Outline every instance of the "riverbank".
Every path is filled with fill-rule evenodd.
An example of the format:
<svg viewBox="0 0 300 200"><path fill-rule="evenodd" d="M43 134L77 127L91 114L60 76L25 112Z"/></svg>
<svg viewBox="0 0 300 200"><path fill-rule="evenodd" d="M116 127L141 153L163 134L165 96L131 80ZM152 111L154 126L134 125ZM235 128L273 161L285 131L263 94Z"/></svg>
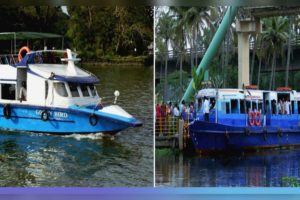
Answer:
<svg viewBox="0 0 300 200"><path fill-rule="evenodd" d="M99 66L152 66L153 64L153 55L149 55L147 56L104 56L98 59L92 60L91 59L82 61L82 64L87 65L89 65L94 66L92 65Z"/></svg>

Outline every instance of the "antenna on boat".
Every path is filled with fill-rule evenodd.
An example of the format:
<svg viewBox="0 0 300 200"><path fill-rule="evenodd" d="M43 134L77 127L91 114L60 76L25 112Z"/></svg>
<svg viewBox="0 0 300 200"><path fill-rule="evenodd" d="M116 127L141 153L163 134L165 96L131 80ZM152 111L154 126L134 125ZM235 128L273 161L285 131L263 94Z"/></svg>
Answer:
<svg viewBox="0 0 300 200"><path fill-rule="evenodd" d="M77 75L77 72L75 66L74 61L78 61L82 60L78 58L73 58L72 53L70 49L68 49L66 50L67 56L67 58L61 58L61 61L64 61L62 62L67 61L68 63L67 70L74 75Z"/></svg>
<svg viewBox="0 0 300 200"><path fill-rule="evenodd" d="M118 103L117 102L117 99L120 94L120 93L117 89L114 93L115 99L114 100L114 104Z"/></svg>

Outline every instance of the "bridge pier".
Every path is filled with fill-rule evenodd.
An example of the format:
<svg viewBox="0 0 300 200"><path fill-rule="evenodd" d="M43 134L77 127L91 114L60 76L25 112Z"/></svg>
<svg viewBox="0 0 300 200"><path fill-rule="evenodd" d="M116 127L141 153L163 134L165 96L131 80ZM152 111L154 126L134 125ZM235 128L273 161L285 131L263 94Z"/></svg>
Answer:
<svg viewBox="0 0 300 200"><path fill-rule="evenodd" d="M236 25L236 29L238 36L238 88L242 88L244 84L245 86L250 85L249 74L250 73L249 66L249 38L251 33L261 31L261 26L260 22L257 22L249 18L245 19L239 20L237 20Z"/></svg>

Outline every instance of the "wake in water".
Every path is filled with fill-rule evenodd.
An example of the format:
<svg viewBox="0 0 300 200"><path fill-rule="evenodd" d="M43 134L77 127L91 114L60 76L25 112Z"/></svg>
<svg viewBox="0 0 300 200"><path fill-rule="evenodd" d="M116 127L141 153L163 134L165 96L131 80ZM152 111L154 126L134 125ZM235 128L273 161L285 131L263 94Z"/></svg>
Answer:
<svg viewBox="0 0 300 200"><path fill-rule="evenodd" d="M96 133L84 134L80 134L76 133L78 134L63 135L62 137L69 138L73 138L77 140L85 139L98 140L104 138L102 137L108 138L112 140L114 140L115 136L119 135L119 133L118 133L115 135L106 134L102 133Z"/></svg>

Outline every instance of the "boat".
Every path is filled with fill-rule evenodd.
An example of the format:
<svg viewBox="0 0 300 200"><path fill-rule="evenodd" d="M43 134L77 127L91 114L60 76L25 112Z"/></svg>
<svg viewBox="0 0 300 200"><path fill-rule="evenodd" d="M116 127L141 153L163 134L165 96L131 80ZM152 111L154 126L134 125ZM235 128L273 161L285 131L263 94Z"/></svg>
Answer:
<svg viewBox="0 0 300 200"><path fill-rule="evenodd" d="M27 47L22 47L19 52L18 57L13 55L0 55L0 128L6 130L37 132L44 133L66 134L81 133L79 134L94 133L104 133L115 134L129 127L135 127L142 126L142 122L138 120L128 113L117 104L117 99L120 94L118 91L114 91L115 101L109 105L104 105L94 85L99 83L99 79L91 73L82 69L77 66L78 61L77 54L69 49L63 50L48 50L32 51Z"/></svg>
<svg viewBox="0 0 300 200"><path fill-rule="evenodd" d="M259 90L254 87L246 87L242 89L232 89L228 88L224 89L208 88L198 91L196 95L196 106L195 119L189 123L189 130L195 150L199 153L204 153L227 152L254 150L261 148L268 148L288 146L300 145L300 93L290 88L279 88L275 91ZM209 120L204 120L203 107L203 103L205 98L210 102ZM284 112L279 105L286 105L279 102L286 102L288 110Z"/></svg>

